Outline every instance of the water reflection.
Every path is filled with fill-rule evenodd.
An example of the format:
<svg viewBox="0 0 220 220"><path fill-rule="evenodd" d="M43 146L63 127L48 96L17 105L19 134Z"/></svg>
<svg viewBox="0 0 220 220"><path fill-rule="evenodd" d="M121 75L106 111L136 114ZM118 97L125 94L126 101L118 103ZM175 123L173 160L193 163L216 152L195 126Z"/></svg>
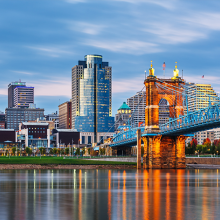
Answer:
<svg viewBox="0 0 220 220"><path fill-rule="evenodd" d="M1 219L37 219L81 219L121 219L125 220L130 219L143 219L148 220L155 219L164 219L169 220L176 219L180 220L189 219L220 219L219 198L220 200L219 185L219 170L132 170L6 170L0 171L0 213Z"/></svg>

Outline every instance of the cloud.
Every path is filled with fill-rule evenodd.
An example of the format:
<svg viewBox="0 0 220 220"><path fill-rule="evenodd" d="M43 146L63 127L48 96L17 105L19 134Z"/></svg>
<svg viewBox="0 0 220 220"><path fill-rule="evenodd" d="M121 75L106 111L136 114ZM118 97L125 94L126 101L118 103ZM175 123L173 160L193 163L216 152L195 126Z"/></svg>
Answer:
<svg viewBox="0 0 220 220"><path fill-rule="evenodd" d="M177 2L177 0L112 0L115 1L119 1L128 3L137 4L154 4L162 7L168 9L174 9Z"/></svg>
<svg viewBox="0 0 220 220"><path fill-rule="evenodd" d="M12 69L12 72L20 74L31 75L35 75L37 73L23 71L13 71Z"/></svg>
<svg viewBox="0 0 220 220"><path fill-rule="evenodd" d="M56 47L57 48L53 47L42 47L32 46L28 46L27 48L37 51L42 55L48 56L51 57L61 57L62 55L69 54L69 55L74 53L67 50L60 49Z"/></svg>
<svg viewBox="0 0 220 220"><path fill-rule="evenodd" d="M104 25L99 25L91 23L83 22L68 22L69 29L80 32L85 33L91 35L97 35L101 32L102 32L105 27Z"/></svg>
<svg viewBox="0 0 220 220"><path fill-rule="evenodd" d="M112 88L113 94L116 93L130 92L133 91L136 93L136 92L141 91L144 86L143 81L144 83L144 81L143 77L134 77L136 78L124 79L125 78L121 79L113 80L113 90Z"/></svg>
<svg viewBox="0 0 220 220"><path fill-rule="evenodd" d="M74 4L79 3L83 3L87 1L85 0L64 0L65 2Z"/></svg>
<svg viewBox="0 0 220 220"><path fill-rule="evenodd" d="M62 96L71 97L71 81L69 78L59 77L55 78L51 79L53 80L42 80L36 81L30 85L35 88L34 91L35 95L38 96Z"/></svg>
<svg viewBox="0 0 220 220"><path fill-rule="evenodd" d="M192 14L193 15L182 18L182 20L198 28L200 28L204 30L204 28L208 30L220 30L220 21L219 23L220 17L220 13L214 13L200 12L196 14L192 13Z"/></svg>
<svg viewBox="0 0 220 220"><path fill-rule="evenodd" d="M201 84L218 84L219 86L220 82L220 77L216 76L210 76L203 74L200 75L198 76L199 75L195 76L184 76L184 79L188 82L196 83ZM202 78L202 75L204 75L204 78Z"/></svg>
<svg viewBox="0 0 220 220"><path fill-rule="evenodd" d="M89 40L91 41L86 41L85 45L89 45L91 46L100 48L115 52L119 52L131 54L135 54L137 55L151 53L161 52L162 50L163 49L159 49L158 45L153 43L149 43L142 41L127 40L123 41L119 41L115 40L116 41L108 40L110 41L93 40Z"/></svg>
<svg viewBox="0 0 220 220"><path fill-rule="evenodd" d="M8 95L7 89L0 89L0 95ZM4 88L7 88L7 85L5 85Z"/></svg>
<svg viewBox="0 0 220 220"><path fill-rule="evenodd" d="M172 44L187 43L200 39L204 39L207 37L205 33L199 30L197 30L193 27L184 27L181 25L175 24L175 26L167 23L153 23L151 27L144 30L145 31L154 34L156 42L159 42L165 44Z"/></svg>

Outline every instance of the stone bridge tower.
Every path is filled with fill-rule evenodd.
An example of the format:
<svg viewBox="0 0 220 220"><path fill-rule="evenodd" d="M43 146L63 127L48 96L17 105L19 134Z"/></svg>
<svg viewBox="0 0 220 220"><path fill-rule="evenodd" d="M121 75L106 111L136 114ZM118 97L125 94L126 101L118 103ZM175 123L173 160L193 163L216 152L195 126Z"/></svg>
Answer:
<svg viewBox="0 0 220 220"><path fill-rule="evenodd" d="M162 99L166 99L169 103L169 114L171 118L177 118L184 113L184 106L182 94L183 87L181 86L185 84L185 81L179 77L179 71L176 64L174 71L174 76L170 79L158 79L154 74L154 69L151 60L151 67L149 70L149 76L145 79L144 83L146 87L146 97L145 120L145 131L148 135L142 138L144 142L144 151L143 162L144 168L185 168L185 136L169 136L155 135L160 131L159 124L159 101Z"/></svg>

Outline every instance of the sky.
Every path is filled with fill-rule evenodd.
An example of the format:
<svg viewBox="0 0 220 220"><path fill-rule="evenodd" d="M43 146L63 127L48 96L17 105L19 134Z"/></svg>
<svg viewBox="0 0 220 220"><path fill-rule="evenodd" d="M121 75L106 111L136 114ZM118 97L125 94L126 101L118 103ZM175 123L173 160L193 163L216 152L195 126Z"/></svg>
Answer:
<svg viewBox="0 0 220 220"><path fill-rule="evenodd" d="M0 111L4 111L7 106L7 88L9 83L20 80L35 88L35 103L37 107L44 108L46 114L58 111L58 105L71 99L71 69L88 54L99 54L103 56L103 61L107 61L112 68L113 88L113 116L122 103L142 89L145 75L144 71L149 69L152 59L156 77L163 77L162 63L166 62L165 76L170 79L173 75L173 70L177 61L180 73L187 82L202 83L208 83L212 85L216 92L220 92L220 2L215 0L201 0L197 1L185 0L39 0L35 1L25 0L0 0L0 74L1 78L0 89Z"/></svg>

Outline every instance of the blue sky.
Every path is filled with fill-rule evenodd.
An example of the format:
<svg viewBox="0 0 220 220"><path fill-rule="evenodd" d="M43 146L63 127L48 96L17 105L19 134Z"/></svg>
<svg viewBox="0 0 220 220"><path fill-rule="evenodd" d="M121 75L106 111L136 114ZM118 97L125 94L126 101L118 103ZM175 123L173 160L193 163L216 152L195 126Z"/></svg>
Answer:
<svg viewBox="0 0 220 220"><path fill-rule="evenodd" d="M174 0L42 0L35 1L25 0L0 0L0 72L1 76L0 93L0 111L4 111L7 106L7 87L10 82L18 80L25 81L27 85L35 87L35 102L37 106L45 109L45 113L56 112L59 104L71 98L71 68L87 54L102 54L104 61L108 61L113 70L113 114L119 108L123 101L143 88L144 73L150 66L150 59L154 62L155 74L159 77L163 75L161 63L166 62L166 76L170 78L176 61L178 62L178 69L184 73L184 77L188 82L203 83L210 83L216 91L220 93L220 2L215 0L204 1Z"/></svg>

